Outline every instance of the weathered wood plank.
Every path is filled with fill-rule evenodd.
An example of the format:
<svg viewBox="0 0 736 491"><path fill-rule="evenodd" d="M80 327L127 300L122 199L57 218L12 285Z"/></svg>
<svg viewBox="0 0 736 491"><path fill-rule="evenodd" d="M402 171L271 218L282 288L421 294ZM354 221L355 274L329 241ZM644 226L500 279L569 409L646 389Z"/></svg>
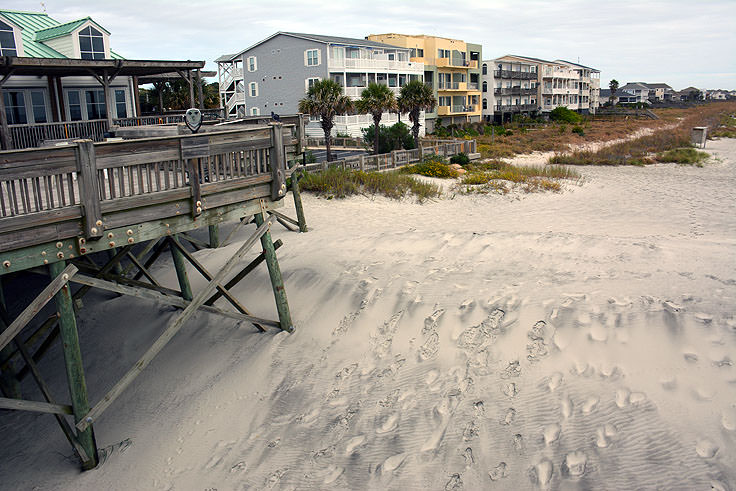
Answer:
<svg viewBox="0 0 736 491"><path fill-rule="evenodd" d="M52 414L69 415L73 414L72 407L68 405L54 404L44 402L15 399L0 397L0 408L5 409L38 412Z"/></svg>

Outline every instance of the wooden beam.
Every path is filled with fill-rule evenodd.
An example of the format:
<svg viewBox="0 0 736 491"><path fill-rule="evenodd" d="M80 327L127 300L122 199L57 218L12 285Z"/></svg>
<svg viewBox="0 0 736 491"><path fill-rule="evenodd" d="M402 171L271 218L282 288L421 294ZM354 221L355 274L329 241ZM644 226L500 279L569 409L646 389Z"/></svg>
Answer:
<svg viewBox="0 0 736 491"><path fill-rule="evenodd" d="M103 236L103 228L98 176L97 171L94 142L91 140L79 140L75 150L80 175L80 179L78 179L81 197L80 198L83 204L83 220L87 239L98 238Z"/></svg>
<svg viewBox="0 0 736 491"><path fill-rule="evenodd" d="M148 270L148 269L143 266L134 255L129 251L127 255L131 262L136 266L153 285L157 286L161 286Z"/></svg>
<svg viewBox="0 0 736 491"><path fill-rule="evenodd" d="M37 401L32 401L16 399L0 398L0 408L4 409L29 411L63 415L66 414L73 414L72 407L67 405L53 404Z"/></svg>
<svg viewBox="0 0 736 491"><path fill-rule="evenodd" d="M121 379L76 425L79 431L85 431L105 410L137 377L150 363L153 359L181 329L186 321L198 310L230 271L267 231L271 225L271 221L264 221L256 231L227 262L203 290L198 292L186 308L168 326L164 332Z"/></svg>
<svg viewBox="0 0 736 491"><path fill-rule="evenodd" d="M65 268L60 269L51 282L5 330L0 335L0 348L5 347L28 323L67 283L74 275L78 270L74 265L70 265Z"/></svg>
<svg viewBox="0 0 736 491"><path fill-rule="evenodd" d="M188 277L184 256L180 249L175 246L173 239L169 237L169 244L173 261L174 263L176 273L182 296L186 300L193 300L193 294Z"/></svg>
<svg viewBox="0 0 736 491"><path fill-rule="evenodd" d="M166 304L182 308L188 307L191 302L183 299L179 296L169 295L145 288L141 287L133 287L111 281L105 280L84 275L76 275L71 282L73 282L113 292L138 298L156 301ZM202 304L198 309L204 312L220 315L241 322L250 322L277 328L279 327L278 321L269 320L255 316L232 312Z"/></svg>
<svg viewBox="0 0 736 491"><path fill-rule="evenodd" d="M202 80L201 69L196 69L197 77L196 75L198 90L198 106L200 110L204 110L203 89L202 84Z"/></svg>
<svg viewBox="0 0 736 491"><path fill-rule="evenodd" d="M141 117L142 114L141 111L140 95L138 77L133 75L132 79L134 92L133 97L134 103L135 117Z"/></svg>
<svg viewBox="0 0 736 491"><path fill-rule="evenodd" d="M288 303L277 257L276 257L274 245L271 238L270 232L266 232L261 237L261 244L263 248L271 282L279 318L281 329L289 332L293 332L294 328L291 317ZM266 212L264 211L255 215L256 224L260 227L263 223L268 223L265 218Z"/></svg>
<svg viewBox="0 0 736 491"><path fill-rule="evenodd" d="M307 225L304 212L298 181L299 181L300 172L297 170L291 174L291 188L295 206L298 224L300 232L304 233L308 231ZM363 159L361 155L361 164Z"/></svg>

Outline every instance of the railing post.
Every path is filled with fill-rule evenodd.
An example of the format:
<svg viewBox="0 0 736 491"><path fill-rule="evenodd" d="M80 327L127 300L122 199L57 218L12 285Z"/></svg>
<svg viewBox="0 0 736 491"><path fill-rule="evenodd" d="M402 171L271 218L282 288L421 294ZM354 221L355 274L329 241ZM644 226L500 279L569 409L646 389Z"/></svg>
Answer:
<svg viewBox="0 0 736 491"><path fill-rule="evenodd" d="M270 152L272 181L271 186L271 198L275 201L282 199L286 193L286 181L284 171L286 167L285 154L283 139L283 125L280 123L271 123L272 127L272 137L271 139L272 147Z"/></svg>
<svg viewBox="0 0 736 491"><path fill-rule="evenodd" d="M186 166L189 176L189 185L191 189L191 211L193 218L201 215L203 208L201 192L200 163L200 158L209 158L209 138L206 136L193 136L180 139L180 157L182 165Z"/></svg>
<svg viewBox="0 0 736 491"><path fill-rule="evenodd" d="M359 159L360 170L363 171L365 170L365 156L360 154Z"/></svg>
<svg viewBox="0 0 736 491"><path fill-rule="evenodd" d="M84 225L86 238L100 238L103 234L103 227L100 200L99 183L98 183L95 152L93 140L80 140L77 142L76 153L77 167L79 174L79 182L81 198L83 207Z"/></svg>

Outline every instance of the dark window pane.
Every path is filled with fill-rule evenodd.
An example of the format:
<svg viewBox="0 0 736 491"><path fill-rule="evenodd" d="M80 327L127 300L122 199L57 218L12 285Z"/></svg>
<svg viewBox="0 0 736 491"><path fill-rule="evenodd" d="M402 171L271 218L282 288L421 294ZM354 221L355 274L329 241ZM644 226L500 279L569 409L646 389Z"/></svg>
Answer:
<svg viewBox="0 0 736 491"><path fill-rule="evenodd" d="M94 28L90 26L86 29L88 29L88 32L92 35L101 37L102 35L102 33Z"/></svg>
<svg viewBox="0 0 736 491"><path fill-rule="evenodd" d="M3 48L15 48L15 42L14 37L12 31L0 31L0 46Z"/></svg>
<svg viewBox="0 0 736 491"><path fill-rule="evenodd" d="M117 112L117 117L120 118L126 118L127 116L127 108L125 103L118 103L116 104Z"/></svg>
<svg viewBox="0 0 736 491"><path fill-rule="evenodd" d="M88 27L80 31L80 34L89 35L91 31L91 26L88 26Z"/></svg>
<svg viewBox="0 0 736 491"><path fill-rule="evenodd" d="M45 105L45 102L43 92L39 91L32 91L31 94L32 103L34 106L37 105Z"/></svg>
<svg viewBox="0 0 736 491"><path fill-rule="evenodd" d="M81 110L81 106L77 105L71 105L71 103L69 108L70 112L70 119L73 121L77 121L82 120Z"/></svg>
<svg viewBox="0 0 736 491"><path fill-rule="evenodd" d="M47 122L46 109L45 105L39 105L41 106L34 105L33 107L34 121L37 123L43 123Z"/></svg>
<svg viewBox="0 0 736 491"><path fill-rule="evenodd" d="M0 30L8 30L12 31L12 27L5 23L1 21L0 22Z"/></svg>
<svg viewBox="0 0 736 491"><path fill-rule="evenodd" d="M116 102L125 102L125 91L123 90L115 90L115 96Z"/></svg>
<svg viewBox="0 0 736 491"><path fill-rule="evenodd" d="M67 97L70 105L73 104L79 105L80 101L79 99L79 95L78 91L71 91L67 93Z"/></svg>
<svg viewBox="0 0 736 491"><path fill-rule="evenodd" d="M79 36L80 43L80 47L81 51L90 51L92 50L92 46L90 38L86 36Z"/></svg>
<svg viewBox="0 0 736 491"><path fill-rule="evenodd" d="M2 55L7 56L17 56L17 51L14 49L2 49Z"/></svg>
<svg viewBox="0 0 736 491"><path fill-rule="evenodd" d="M104 52L95 52L94 55L93 59L104 59Z"/></svg>
<svg viewBox="0 0 736 491"><path fill-rule="evenodd" d="M104 45L103 38L101 37L93 37L91 38L92 42L92 47L93 51L100 52L104 52Z"/></svg>
<svg viewBox="0 0 736 491"><path fill-rule="evenodd" d="M91 52L82 52L81 55L81 59L84 59L89 60L93 59L93 56Z"/></svg>

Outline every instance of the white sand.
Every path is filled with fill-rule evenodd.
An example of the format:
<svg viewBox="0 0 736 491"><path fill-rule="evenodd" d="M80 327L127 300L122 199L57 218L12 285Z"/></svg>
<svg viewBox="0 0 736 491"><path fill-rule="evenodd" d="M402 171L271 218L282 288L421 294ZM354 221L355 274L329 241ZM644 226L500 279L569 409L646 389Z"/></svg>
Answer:
<svg viewBox="0 0 736 491"><path fill-rule="evenodd" d="M198 315L96 425L97 442L107 450L104 464L92 472L79 474L67 445L51 416L5 412L0 423L0 486L4 489L192 489L646 489L733 489L736 485L736 221L736 140L709 141L707 150L720 158L700 168L671 165L582 169L586 182L558 194L458 196L421 205L365 196L339 201L304 197L310 233L296 235L274 227L274 235L286 243L279 253L297 333L264 335L205 314ZM98 294L99 303L86 302L80 327L92 398L95 402L142 352L175 312L141 301ZM276 313L264 268L237 289L238 297L258 314L273 317ZM214 269L238 248L236 243L219 251L201 251L197 257ZM42 363L57 382L64 380L58 351ZM173 285L173 272L158 270Z"/></svg>

